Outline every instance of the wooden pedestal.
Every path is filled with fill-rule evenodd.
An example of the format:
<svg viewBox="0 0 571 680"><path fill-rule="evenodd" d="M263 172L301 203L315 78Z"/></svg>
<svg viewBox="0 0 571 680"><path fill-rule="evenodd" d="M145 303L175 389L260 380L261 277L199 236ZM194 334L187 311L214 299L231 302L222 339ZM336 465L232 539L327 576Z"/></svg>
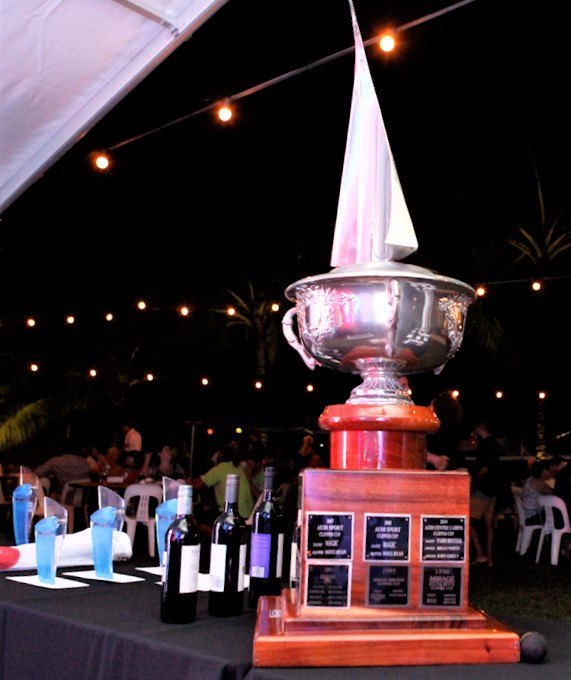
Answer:
<svg viewBox="0 0 571 680"><path fill-rule="evenodd" d="M519 636L468 603L469 551L469 475L464 472L439 472L419 470L368 470L306 469L301 473L302 515L300 550L300 586L279 596L260 598L254 639L253 662L255 666L366 666L513 663L520 660Z"/></svg>

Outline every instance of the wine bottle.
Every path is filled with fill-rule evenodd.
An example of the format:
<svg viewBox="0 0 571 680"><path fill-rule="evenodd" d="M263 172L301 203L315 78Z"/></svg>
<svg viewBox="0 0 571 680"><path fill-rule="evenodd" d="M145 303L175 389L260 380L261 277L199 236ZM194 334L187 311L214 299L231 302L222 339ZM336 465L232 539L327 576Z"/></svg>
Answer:
<svg viewBox="0 0 571 680"><path fill-rule="evenodd" d="M208 603L209 614L213 616L225 617L239 615L243 610L245 570L247 547L247 535L245 519L239 515L238 506L239 485L240 479L238 474L230 474L226 476L225 508L215 521L212 528L210 562L210 589Z"/></svg>
<svg viewBox="0 0 571 680"><path fill-rule="evenodd" d="M189 485L181 485L178 490L177 514L176 518L167 530L165 543L166 552L162 576L162 594L160 614L162 621L168 623L189 623L195 620L196 616L200 554L200 536L192 510L193 487Z"/></svg>
<svg viewBox="0 0 571 680"><path fill-rule="evenodd" d="M260 597L266 595L280 595L281 589L284 533L282 511L275 498L275 467L267 467L264 472L264 488L261 502L253 513L250 558L250 573L248 603L250 608L256 609Z"/></svg>

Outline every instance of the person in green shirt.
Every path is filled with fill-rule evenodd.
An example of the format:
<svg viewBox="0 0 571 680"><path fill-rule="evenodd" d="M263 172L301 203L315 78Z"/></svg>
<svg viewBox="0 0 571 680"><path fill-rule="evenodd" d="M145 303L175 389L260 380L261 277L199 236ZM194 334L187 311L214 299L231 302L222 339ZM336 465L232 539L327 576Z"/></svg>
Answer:
<svg viewBox="0 0 571 680"><path fill-rule="evenodd" d="M220 462L198 478L192 481L193 487L198 490L205 487L213 489L217 505L220 512L224 511L225 501L226 478L228 474L238 474L240 481L239 488L238 509L241 516L245 519L249 517L253 509L255 501L247 474L243 467L239 464L240 456L238 449L231 445L227 445L222 448Z"/></svg>

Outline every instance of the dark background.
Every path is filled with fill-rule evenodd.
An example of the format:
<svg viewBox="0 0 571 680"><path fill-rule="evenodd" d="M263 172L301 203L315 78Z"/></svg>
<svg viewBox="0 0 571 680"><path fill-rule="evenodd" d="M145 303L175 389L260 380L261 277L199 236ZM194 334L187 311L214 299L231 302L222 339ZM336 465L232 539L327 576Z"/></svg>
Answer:
<svg viewBox="0 0 571 680"><path fill-rule="evenodd" d="M280 336L276 364L268 373L263 393L250 389L255 375L251 347L240 329L227 330L212 309L232 303L228 288L247 298L249 282L260 298L278 300L286 310L285 287L300 278L328 271L353 85L353 54L340 57L239 99L231 125L218 125L211 112L189 116L206 105L301 68L353 45L349 6L344 0L275 3L231 0L19 198L1 215L0 270L3 351L49 360L63 371L72 360L99 362L137 343L139 352L130 366L128 409L157 440L172 423L242 422L269 427L314 427L324 405L345 401L358 379L318 367L313 374ZM555 213L568 210L570 141L566 95L569 62L564 11L556 2L517 3L476 0L400 32L401 46L390 56L368 47L368 59L400 179L418 237L419 250L406 260L469 283L495 282L488 298L471 305L464 345L440 375L411 376L413 398L427 404L435 390L457 387L470 419L483 412L492 415L503 435L523 438L532 448L537 431L537 389L546 389L545 424L550 439L568 431L566 349L569 259L563 256L548 271L518 270L506 241L518 224L535 228L539 223L535 169L540 173L547 205ZM355 7L364 41L388 26L402 26L454 5L432 2L355 1ZM494 353L483 347L477 332L482 314L498 319L507 336ZM115 146L111 172L95 173L88 162L91 151ZM106 440L118 421L115 408L85 427ZM43 320L32 336L17 331L28 314ZM530 277L548 276L542 296L529 292ZM181 321L174 310L183 302L192 308L191 318ZM133 309L137 298L146 299L150 307L143 317ZM112 331L100 319L108 308L116 313ZM139 380L149 370L161 377L150 385ZM212 376L211 388L203 390L198 382L203 373ZM72 329L62 323L69 312L78 318ZM506 391L502 402L493 398L496 388ZM146 134L180 118L185 120L151 134ZM307 381L317 385L313 395L304 391Z"/></svg>

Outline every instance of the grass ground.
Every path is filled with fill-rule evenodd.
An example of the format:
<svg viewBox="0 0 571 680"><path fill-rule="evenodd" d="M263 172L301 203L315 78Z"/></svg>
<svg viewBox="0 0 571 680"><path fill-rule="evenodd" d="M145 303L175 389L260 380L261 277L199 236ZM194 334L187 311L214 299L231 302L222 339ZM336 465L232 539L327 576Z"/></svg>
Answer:
<svg viewBox="0 0 571 680"><path fill-rule="evenodd" d="M571 620L571 561L561 557L557 566L550 565L550 544L544 544L539 564L535 563L538 536L536 531L529 550L522 557L515 552L515 546L517 535L513 526L500 526L496 531L495 537L494 566L471 566L469 581L469 601L472 606L483 610L499 619L504 615L530 616L536 618Z"/></svg>

